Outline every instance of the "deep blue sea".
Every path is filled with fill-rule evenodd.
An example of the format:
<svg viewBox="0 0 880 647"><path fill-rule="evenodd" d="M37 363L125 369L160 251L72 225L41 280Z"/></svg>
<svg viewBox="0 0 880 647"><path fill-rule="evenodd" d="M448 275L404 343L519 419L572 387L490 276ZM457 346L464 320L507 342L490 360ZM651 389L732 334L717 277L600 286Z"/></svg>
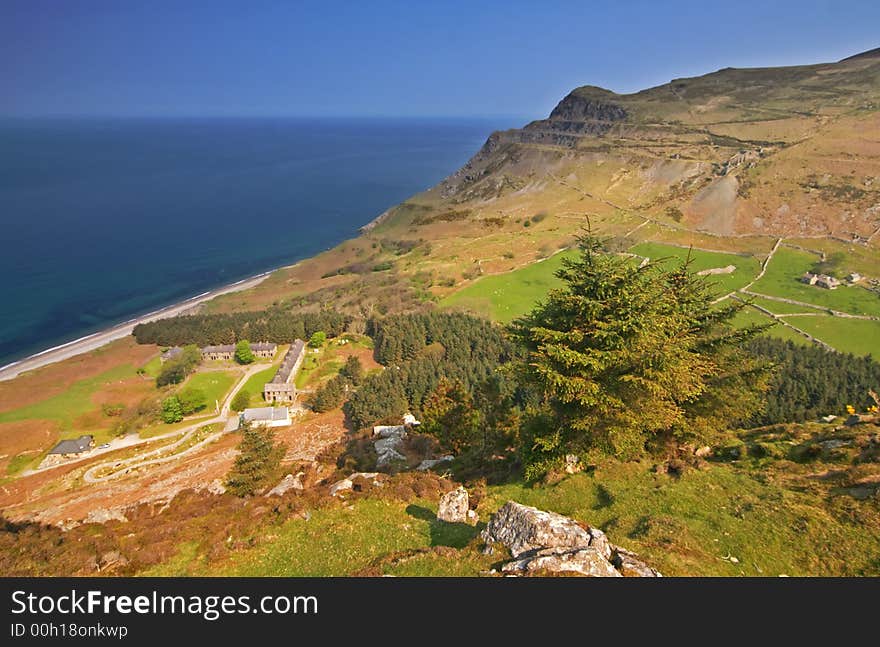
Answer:
<svg viewBox="0 0 880 647"><path fill-rule="evenodd" d="M430 186L458 168L480 147L492 130L520 125L514 120L496 119L264 119L110 120L84 119L76 120L0 120L0 366L208 290L312 255L357 234L358 228L389 207Z"/></svg>

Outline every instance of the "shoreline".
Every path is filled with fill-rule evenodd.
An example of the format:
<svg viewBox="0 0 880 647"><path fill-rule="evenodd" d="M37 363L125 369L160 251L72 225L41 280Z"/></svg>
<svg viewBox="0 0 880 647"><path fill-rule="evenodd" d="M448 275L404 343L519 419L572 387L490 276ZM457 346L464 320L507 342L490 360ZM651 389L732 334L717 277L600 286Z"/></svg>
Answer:
<svg viewBox="0 0 880 647"><path fill-rule="evenodd" d="M113 341L129 336L136 325L159 319L186 314L202 304L219 296L249 289L261 283L276 271L294 266L295 264L278 267L195 296L168 306L135 317L100 331L46 349L1 367L0 368L0 381L11 380L28 371L34 370L99 348Z"/></svg>

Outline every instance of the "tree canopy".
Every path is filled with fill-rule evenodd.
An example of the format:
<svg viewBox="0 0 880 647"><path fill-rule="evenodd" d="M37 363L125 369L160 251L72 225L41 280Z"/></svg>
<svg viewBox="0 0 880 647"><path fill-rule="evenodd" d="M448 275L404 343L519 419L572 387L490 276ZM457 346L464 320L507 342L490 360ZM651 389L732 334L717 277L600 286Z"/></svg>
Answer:
<svg viewBox="0 0 880 647"><path fill-rule="evenodd" d="M504 338L502 330L491 322L462 313L448 312L433 312L372 319L368 323L368 334L374 338L374 358L387 366L387 370L364 377L355 392L351 394L343 408L354 428L363 428L383 420L398 420L407 411L420 415L423 403L443 379L460 382L466 389L471 389L495 373L499 366L511 360L517 353L516 348Z"/></svg>
<svg viewBox="0 0 880 647"><path fill-rule="evenodd" d="M297 339L305 339L320 329L333 338L343 333L351 318L335 311L297 313L277 307L264 311L179 316L138 324L132 332L139 344L156 344L166 346L193 344L200 346L235 343L241 339L257 339L270 340L276 343L291 343Z"/></svg>
<svg viewBox="0 0 880 647"><path fill-rule="evenodd" d="M234 357L235 361L240 364L249 364L254 362L255 358L248 340L243 339L238 341L235 348Z"/></svg>
<svg viewBox="0 0 880 647"><path fill-rule="evenodd" d="M156 383L157 387L162 387L171 384L178 384L184 381L188 375L192 373L201 362L202 360L201 352L197 346L191 344L183 347L181 354L176 358L168 361L164 363L156 379Z"/></svg>

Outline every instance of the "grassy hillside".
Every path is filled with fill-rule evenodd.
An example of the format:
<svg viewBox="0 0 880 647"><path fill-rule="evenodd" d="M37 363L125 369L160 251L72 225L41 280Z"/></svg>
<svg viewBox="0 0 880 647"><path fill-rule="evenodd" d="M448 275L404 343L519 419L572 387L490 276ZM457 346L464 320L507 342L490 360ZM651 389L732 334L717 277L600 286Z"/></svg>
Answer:
<svg viewBox="0 0 880 647"><path fill-rule="evenodd" d="M764 276L749 289L755 292L790 299L857 315L867 315L880 317L880 295L870 292L862 287L845 285L834 290L829 290L803 283L798 279L817 262L818 257L811 253L781 246L774 256Z"/></svg>
<svg viewBox="0 0 880 647"><path fill-rule="evenodd" d="M735 270L729 274L718 274L706 276L707 281L711 283L715 292L720 296L744 287L756 277L760 270L760 261L752 255L739 255L685 248L649 242L645 242L631 247L629 252L657 261L679 264L690 258L690 271L695 272L726 267L731 265L735 266Z"/></svg>
<svg viewBox="0 0 880 647"><path fill-rule="evenodd" d="M577 251L566 251L509 273L483 277L465 288L442 300L440 304L443 307L465 310L503 323L507 323L529 312L535 303L543 298L549 290L561 284L554 274L561 267L563 258L576 256Z"/></svg>
<svg viewBox="0 0 880 647"><path fill-rule="evenodd" d="M830 426L807 426L747 433L717 451L718 459L676 476L656 472L650 463L604 462L591 471L533 487L518 483L490 486L482 492L478 510L481 521L477 527L436 521L436 499L389 495L399 487L392 485L353 495L349 502L334 501L264 529L257 528L233 539L238 544L252 547L225 553L220 559L208 559L197 541L182 544L173 558L140 573L144 575L319 576L356 574L428 576L480 576L499 566L498 558L482 555L477 534L492 513L509 499L567 515L605 530L612 541L639 553L666 575L757 576L880 575L880 513L869 474L875 465L856 460L872 429L833 432ZM844 449L825 449L828 439L841 442ZM814 475L831 471L837 476L817 481Z"/></svg>

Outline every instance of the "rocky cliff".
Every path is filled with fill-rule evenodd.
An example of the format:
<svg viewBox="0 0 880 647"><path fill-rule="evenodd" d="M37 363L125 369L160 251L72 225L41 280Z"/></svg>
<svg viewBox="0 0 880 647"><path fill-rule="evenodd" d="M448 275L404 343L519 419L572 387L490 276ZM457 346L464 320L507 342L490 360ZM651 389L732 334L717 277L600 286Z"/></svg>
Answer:
<svg viewBox="0 0 880 647"><path fill-rule="evenodd" d="M777 68L725 69L699 77L678 79L630 95L591 86L578 87L561 100L546 119L534 121L519 129L493 133L479 152L462 168L445 180L432 193L455 204L474 203L481 206L515 192L557 191L549 198L564 205L587 196L619 209L648 210L663 221L667 214L682 214L672 225L724 236L747 234L833 237L846 242L864 242L880 230L880 54L874 50L835 63ZM562 184L582 195L557 196ZM612 165L618 173L606 173Z"/></svg>

